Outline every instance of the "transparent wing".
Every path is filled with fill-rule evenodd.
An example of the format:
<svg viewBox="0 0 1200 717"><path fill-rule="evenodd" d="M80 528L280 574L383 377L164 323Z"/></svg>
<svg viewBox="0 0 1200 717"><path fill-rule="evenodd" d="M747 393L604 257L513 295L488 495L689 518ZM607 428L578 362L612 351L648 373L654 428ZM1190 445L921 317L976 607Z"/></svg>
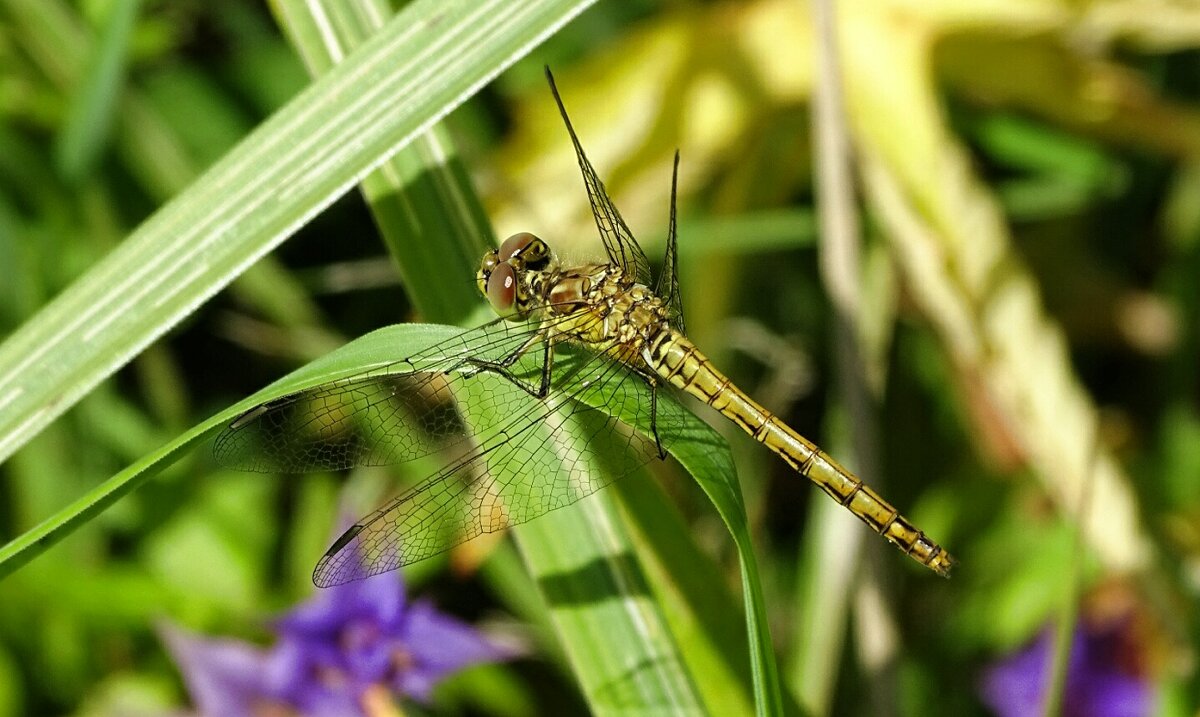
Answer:
<svg viewBox="0 0 1200 717"><path fill-rule="evenodd" d="M477 373L481 364L502 362L525 350L534 359L514 364L513 378L536 388L540 380L546 345L539 338L546 324L517 324L500 320L453 337L387 366L275 399L247 411L230 423L214 441L214 455L219 464L247 471L295 473L344 469L356 466L397 464L460 444L469 434L455 408L449 375ZM492 399L498 410L513 410L498 396Z"/></svg>
<svg viewBox="0 0 1200 717"><path fill-rule="evenodd" d="M677 149L674 158L670 205L669 228L663 265L654 292L666 303L670 323L686 336L678 278L676 207L679 154Z"/></svg>
<svg viewBox="0 0 1200 717"><path fill-rule="evenodd" d="M657 447L609 413L644 427L650 425L654 389L623 365L581 350L555 358L553 390L547 399L536 399L515 385L495 375L453 376L450 383L460 421L474 438L470 447L445 467L354 525L331 547L315 568L314 581L321 588L356 580L433 556L469 539L527 521L573 503L637 469L657 454ZM681 413L658 410L657 433L665 445L678 433ZM677 403L665 398L657 403L683 412ZM599 408L579 400L588 392Z"/></svg>
<svg viewBox="0 0 1200 717"><path fill-rule="evenodd" d="M575 149L579 166L583 175L591 206L598 229L610 261L621 268L639 283L649 286L651 277L648 259L608 195L603 184L585 154L569 118L548 66L545 73L551 90Z"/></svg>

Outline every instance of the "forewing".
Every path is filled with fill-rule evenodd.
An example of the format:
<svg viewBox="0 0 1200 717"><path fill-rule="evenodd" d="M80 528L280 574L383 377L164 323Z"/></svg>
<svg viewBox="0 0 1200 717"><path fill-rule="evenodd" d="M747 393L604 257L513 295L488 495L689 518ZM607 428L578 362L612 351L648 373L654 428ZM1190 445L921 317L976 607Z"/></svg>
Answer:
<svg viewBox="0 0 1200 717"><path fill-rule="evenodd" d="M644 427L650 425L650 387L628 368L598 356L581 353L555 359L554 389L547 400L536 400L514 386L484 375L454 382L460 412L478 440L465 455L354 525L330 549L314 571L314 583L323 587L359 579L433 556L471 538L531 520L551 510L569 505L639 468L657 454L657 447L615 416ZM667 443L678 432L675 410L684 410L667 397L671 411L659 411L659 436ZM523 408L508 413L502 408L519 405Z"/></svg>
<svg viewBox="0 0 1200 717"><path fill-rule="evenodd" d="M450 386L450 377L478 371L478 361L499 362L526 348L532 359L514 364L513 377L535 387L540 381L544 347L539 338L540 325L497 321L447 339L394 363L360 374L290 394L260 405L240 415L214 441L214 455L220 464L248 471L296 473L405 462L459 444L469 435ZM493 400L498 411L513 410L498 397Z"/></svg>
<svg viewBox="0 0 1200 717"><path fill-rule="evenodd" d="M574 147L588 194L591 207L600 235L610 261L623 269L627 275L644 285L650 285L650 272L648 259L608 195L602 182L585 154L571 122L550 71L547 66L546 75L553 95Z"/></svg>

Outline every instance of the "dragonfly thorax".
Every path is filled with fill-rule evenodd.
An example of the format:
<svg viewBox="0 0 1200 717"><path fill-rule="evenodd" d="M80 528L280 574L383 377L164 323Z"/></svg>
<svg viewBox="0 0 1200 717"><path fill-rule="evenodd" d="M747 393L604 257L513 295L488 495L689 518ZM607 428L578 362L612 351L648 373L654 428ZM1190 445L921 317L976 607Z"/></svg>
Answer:
<svg viewBox="0 0 1200 717"><path fill-rule="evenodd" d="M647 287L638 283L619 267L613 264L592 264L556 270L546 277L547 283L542 289L546 300L545 323L549 334L586 345L597 351L605 353L622 362L640 364L643 348L663 331L670 330L668 311L662 300Z"/></svg>

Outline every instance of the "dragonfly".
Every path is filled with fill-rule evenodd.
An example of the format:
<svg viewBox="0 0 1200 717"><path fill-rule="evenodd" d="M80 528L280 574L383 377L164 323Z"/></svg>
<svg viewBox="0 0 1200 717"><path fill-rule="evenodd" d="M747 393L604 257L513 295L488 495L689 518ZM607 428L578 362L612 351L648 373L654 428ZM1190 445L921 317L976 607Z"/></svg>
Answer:
<svg viewBox="0 0 1200 717"><path fill-rule="evenodd" d="M475 280L497 317L478 328L448 337L397 361L262 403L236 417L214 440L215 458L223 465L258 472L304 472L397 464L432 456L442 466L344 531L318 562L312 580L322 588L360 579L434 556L472 538L519 524L578 501L656 459L663 459L684 428L684 411L671 392L692 395L733 422L907 555L941 575L948 576L955 560L870 487L736 386L686 337L677 274L676 205L679 153L674 154L669 225L663 268L652 285L650 262L617 209L583 149L548 67L545 74L575 152L604 251L604 262L564 266L545 241L529 232L515 233L483 257Z"/></svg>

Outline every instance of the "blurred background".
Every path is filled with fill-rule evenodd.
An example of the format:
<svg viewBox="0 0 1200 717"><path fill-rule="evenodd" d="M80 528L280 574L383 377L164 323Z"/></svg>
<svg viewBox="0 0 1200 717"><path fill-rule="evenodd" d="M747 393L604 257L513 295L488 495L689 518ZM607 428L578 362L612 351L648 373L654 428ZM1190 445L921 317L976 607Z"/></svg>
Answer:
<svg viewBox="0 0 1200 717"><path fill-rule="evenodd" d="M813 714L1035 714L1056 628L1075 636L1062 699L1067 714L1196 714L1200 529L1200 6L1166 1L931 3L880 0L841 7L839 41L862 229L861 320L880 492L961 561L949 582L919 569L850 519L768 452L698 408L731 442L753 532L788 710ZM498 237L532 230L571 260L600 251L573 155L541 73L551 65L584 147L649 256L660 257L666 233L672 153L680 148L680 275L689 335L746 391L839 459L855 462L851 422L840 405L830 303L820 275L810 111L815 81L815 36L808 4L786 0L637 0L596 4L444 120ZM144 0L126 29L119 96L101 116L72 120L92 46L111 33L118 0L0 0L0 337L9 335L310 81L268 5L246 0ZM390 471L276 478L221 470L202 447L0 583L0 714L162 714L195 709L160 626L269 645L268 621L312 594L310 575L342 511L363 512L397 486ZM360 193L352 190L0 466L0 539L9 540L187 428L353 337L392 323L420 320ZM487 635L521 645L519 657L455 673L423 704L401 701L407 714L563 714L598 708L583 692L510 542L485 539L407 571L404 586ZM726 580L713 588L738 600L738 567L727 531L687 474L670 464L654 470L698 551ZM136 112L136 133L117 123Z"/></svg>

